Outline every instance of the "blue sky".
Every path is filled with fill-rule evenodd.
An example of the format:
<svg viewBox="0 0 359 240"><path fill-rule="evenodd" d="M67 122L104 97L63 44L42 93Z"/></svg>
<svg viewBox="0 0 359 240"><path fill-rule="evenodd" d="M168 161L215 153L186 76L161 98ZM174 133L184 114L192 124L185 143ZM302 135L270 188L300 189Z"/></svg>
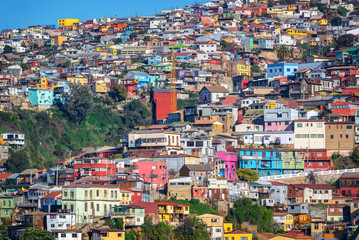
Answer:
<svg viewBox="0 0 359 240"><path fill-rule="evenodd" d="M144 15L150 15L163 10L171 10L172 8L181 7L188 4L193 4L196 2L203 2L205 1L185 0L101 0L64 0L60 1L50 0L34 0L30 1L26 0L0 0L0 29L12 29L23 28L32 25L40 25L57 24L57 19L66 18L90 19L108 17L132 17L136 16L136 12L139 16Z"/></svg>

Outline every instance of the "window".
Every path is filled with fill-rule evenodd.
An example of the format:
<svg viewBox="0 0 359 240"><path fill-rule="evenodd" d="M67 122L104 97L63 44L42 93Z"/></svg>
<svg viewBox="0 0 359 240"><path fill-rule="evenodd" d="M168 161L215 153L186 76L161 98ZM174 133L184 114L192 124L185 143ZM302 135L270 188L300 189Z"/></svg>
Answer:
<svg viewBox="0 0 359 240"><path fill-rule="evenodd" d="M334 135L330 135L330 138L333 139L334 137Z"/></svg>
<svg viewBox="0 0 359 240"><path fill-rule="evenodd" d="M72 236L72 238L77 238L77 233L73 233Z"/></svg>
<svg viewBox="0 0 359 240"><path fill-rule="evenodd" d="M322 123L317 123L317 128L321 128L323 125Z"/></svg>
<svg viewBox="0 0 359 240"><path fill-rule="evenodd" d="M96 196L99 197L99 190L96 190Z"/></svg>
<svg viewBox="0 0 359 240"><path fill-rule="evenodd" d="M347 135L345 135L345 138L348 139L350 137Z"/></svg>
<svg viewBox="0 0 359 240"><path fill-rule="evenodd" d="M99 204L97 204L96 209L98 211L100 211L100 207Z"/></svg>
<svg viewBox="0 0 359 240"><path fill-rule="evenodd" d="M298 123L297 126L298 127L303 127L303 124L302 123Z"/></svg>
<svg viewBox="0 0 359 240"><path fill-rule="evenodd" d="M122 237L122 233L118 233L118 235L117 233L118 237Z"/></svg>
<svg viewBox="0 0 359 240"><path fill-rule="evenodd" d="M51 224L51 228L54 228L55 226L55 224Z"/></svg>
<svg viewBox="0 0 359 240"><path fill-rule="evenodd" d="M346 126L346 129L352 129L352 126Z"/></svg>
<svg viewBox="0 0 359 240"><path fill-rule="evenodd" d="M66 238L66 233L61 233L61 238Z"/></svg>
<svg viewBox="0 0 359 240"><path fill-rule="evenodd" d="M157 166L153 165L152 164L152 169L155 170L156 170Z"/></svg>

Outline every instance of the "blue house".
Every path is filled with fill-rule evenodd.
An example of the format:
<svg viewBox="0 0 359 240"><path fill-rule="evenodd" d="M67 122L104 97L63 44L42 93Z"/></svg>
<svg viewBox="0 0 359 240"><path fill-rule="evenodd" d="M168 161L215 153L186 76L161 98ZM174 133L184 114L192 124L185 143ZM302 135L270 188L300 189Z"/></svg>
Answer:
<svg viewBox="0 0 359 240"><path fill-rule="evenodd" d="M150 77L150 75L144 72L136 71L132 71L127 73L127 79L133 79L136 84L136 88L138 89L141 88L145 88L149 87Z"/></svg>
<svg viewBox="0 0 359 240"><path fill-rule="evenodd" d="M160 64L162 61L162 56L158 55L154 55L156 56L149 56L148 59L148 64L153 65Z"/></svg>
<svg viewBox="0 0 359 240"><path fill-rule="evenodd" d="M282 174L282 166L281 151L273 149L244 149L239 151L240 161L240 168L249 168L253 170L257 171L260 177L265 176L278 175Z"/></svg>
<svg viewBox="0 0 359 240"><path fill-rule="evenodd" d="M46 69L40 69L39 73L41 78L46 78L44 77L48 78L55 77L59 76L59 74L56 68L48 68Z"/></svg>
<svg viewBox="0 0 359 240"><path fill-rule="evenodd" d="M56 191L48 194L41 199L41 207L42 205L41 211L50 213L51 212L57 212L62 206L62 200L61 195L62 197L62 191Z"/></svg>
<svg viewBox="0 0 359 240"><path fill-rule="evenodd" d="M298 69L298 63L277 63L275 64L268 64L267 67L267 71L266 78L283 77L294 77L294 71L295 73Z"/></svg>
<svg viewBox="0 0 359 240"><path fill-rule="evenodd" d="M36 107L37 107L38 110L42 109L46 109L51 108L51 107L53 103L53 89L28 89L29 99L31 106Z"/></svg>

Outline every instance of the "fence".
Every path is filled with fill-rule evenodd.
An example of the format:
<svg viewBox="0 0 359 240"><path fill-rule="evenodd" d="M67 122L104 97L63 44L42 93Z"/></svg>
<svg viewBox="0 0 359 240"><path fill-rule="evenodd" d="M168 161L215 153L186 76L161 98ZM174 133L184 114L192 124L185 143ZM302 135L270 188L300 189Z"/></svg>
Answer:
<svg viewBox="0 0 359 240"><path fill-rule="evenodd" d="M292 174L276 175L270 176L260 177L260 180L272 180L289 178L300 177L304 177L308 176L309 172L302 172L304 173ZM326 175L339 174L349 172L359 172L359 168L355 168L351 169L334 170L322 171L313 172L315 176L316 175Z"/></svg>

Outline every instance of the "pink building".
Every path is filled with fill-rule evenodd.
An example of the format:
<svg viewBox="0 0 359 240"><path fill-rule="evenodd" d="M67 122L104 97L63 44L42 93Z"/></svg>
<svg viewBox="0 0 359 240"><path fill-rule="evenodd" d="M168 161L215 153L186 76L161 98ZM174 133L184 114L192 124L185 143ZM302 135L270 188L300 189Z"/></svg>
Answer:
<svg viewBox="0 0 359 240"><path fill-rule="evenodd" d="M132 173L137 174L144 179L144 182L151 183L151 188L154 189L164 189L167 182L167 169L166 162L164 161L141 160L141 161L136 162L133 164Z"/></svg>
<svg viewBox="0 0 359 240"><path fill-rule="evenodd" d="M219 175L223 175L223 177L229 180L235 180L236 178L236 172L237 166L236 168L237 158L237 153L230 152L218 151L217 154L217 156L221 161L223 163L224 171L220 172Z"/></svg>

